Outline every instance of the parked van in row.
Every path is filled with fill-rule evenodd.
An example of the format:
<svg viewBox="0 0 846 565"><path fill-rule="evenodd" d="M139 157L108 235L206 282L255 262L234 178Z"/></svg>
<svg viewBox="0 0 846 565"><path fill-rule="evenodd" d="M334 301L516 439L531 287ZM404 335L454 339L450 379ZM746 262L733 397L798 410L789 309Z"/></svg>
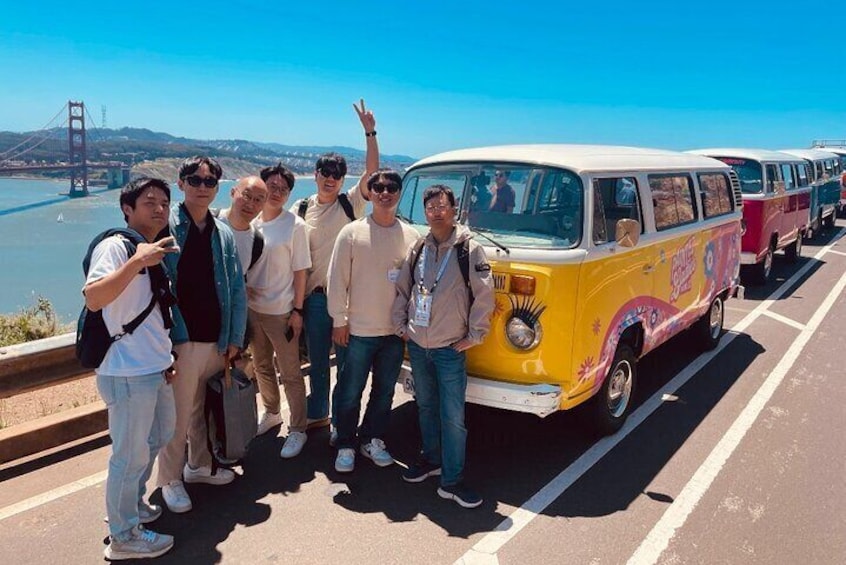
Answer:
<svg viewBox="0 0 846 565"><path fill-rule="evenodd" d="M830 228L834 226L840 200L840 161L837 154L817 149L785 149L780 151L787 154L804 159L808 165L807 172L811 187L811 201L809 213L810 221L809 228L805 234L809 237L820 230L825 226ZM800 167L797 171L801 177L802 171Z"/></svg>
<svg viewBox="0 0 846 565"><path fill-rule="evenodd" d="M846 145L837 145L827 146L823 144L819 145L815 144L813 148L836 154L838 156L841 173L840 174L840 195L839 208L838 212L842 216L846 215ZM846 144L846 140L841 140L842 143Z"/></svg>
<svg viewBox="0 0 846 565"><path fill-rule="evenodd" d="M729 166L715 159L671 151L610 146L530 145L478 148L443 153L417 162L406 172L398 213L425 232L422 192L435 183L449 186L459 198L458 218L476 233L492 264L497 299L490 333L484 343L468 351L468 402L544 416L589 402L598 428L607 433L617 430L628 416L637 380L637 360L683 330L692 329L704 348L716 347L723 329L724 302L739 290L741 223L741 188ZM515 204L504 211L491 204L491 183L495 176L506 177Z"/></svg>
<svg viewBox="0 0 846 565"><path fill-rule="evenodd" d="M713 157L731 166L738 176L743 199L743 216L745 223L745 233L742 239L741 263L744 267L744 281L756 284L765 284L769 279L775 252L783 250L789 261L796 261L801 254L802 240L810 222L811 192L808 163L804 159L784 153L759 149L714 148L694 150L689 153Z"/></svg>

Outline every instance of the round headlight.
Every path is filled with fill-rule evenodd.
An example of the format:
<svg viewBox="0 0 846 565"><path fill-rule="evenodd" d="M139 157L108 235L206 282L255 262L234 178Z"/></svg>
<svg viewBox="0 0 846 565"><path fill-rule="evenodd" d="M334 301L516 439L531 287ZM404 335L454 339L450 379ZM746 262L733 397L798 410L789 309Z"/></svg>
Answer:
<svg viewBox="0 0 846 565"><path fill-rule="evenodd" d="M506 335L509 341L516 347L523 350L530 350L537 346L541 338L542 332L541 324L537 321L532 327L519 317L513 317L506 323Z"/></svg>

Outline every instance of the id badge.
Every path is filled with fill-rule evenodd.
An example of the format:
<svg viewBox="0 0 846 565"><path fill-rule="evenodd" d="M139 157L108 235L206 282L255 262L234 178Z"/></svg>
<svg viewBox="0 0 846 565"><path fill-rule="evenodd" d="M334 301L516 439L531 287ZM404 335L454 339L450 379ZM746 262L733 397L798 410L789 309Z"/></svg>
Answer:
<svg viewBox="0 0 846 565"><path fill-rule="evenodd" d="M388 281L392 283L396 283L399 277L400 271L400 269L390 269L387 273L387 277Z"/></svg>
<svg viewBox="0 0 846 565"><path fill-rule="evenodd" d="M420 327L428 327L431 313L432 295L427 293L419 293L416 295L415 306L415 314L413 322L414 325Z"/></svg>

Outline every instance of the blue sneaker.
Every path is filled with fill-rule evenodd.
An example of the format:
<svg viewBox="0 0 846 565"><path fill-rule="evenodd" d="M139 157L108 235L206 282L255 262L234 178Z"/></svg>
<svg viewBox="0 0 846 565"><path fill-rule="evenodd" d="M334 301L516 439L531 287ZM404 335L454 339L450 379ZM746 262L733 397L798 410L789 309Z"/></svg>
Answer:
<svg viewBox="0 0 846 565"><path fill-rule="evenodd" d="M335 470L340 473L349 473L354 470L355 462L355 450L350 448L340 448L338 452L335 463Z"/></svg>
<svg viewBox="0 0 846 565"><path fill-rule="evenodd" d="M371 441L361 446L360 450L362 454L372 460L377 466L382 467L390 466L395 462L391 455L385 448L385 444L380 438L373 438Z"/></svg>
<svg viewBox="0 0 846 565"><path fill-rule="evenodd" d="M438 487L437 493L441 498L455 500L461 506L465 508L475 508L482 504L483 501L481 497L460 483L453 485Z"/></svg>

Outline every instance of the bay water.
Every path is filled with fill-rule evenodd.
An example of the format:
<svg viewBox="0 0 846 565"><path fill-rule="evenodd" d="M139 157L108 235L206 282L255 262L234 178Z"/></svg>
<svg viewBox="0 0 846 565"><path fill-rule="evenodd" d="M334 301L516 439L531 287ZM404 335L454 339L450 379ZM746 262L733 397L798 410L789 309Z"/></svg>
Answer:
<svg viewBox="0 0 846 565"><path fill-rule="evenodd" d="M62 323L75 321L83 304L81 290L84 280L81 262L92 238L105 229L124 226L123 216L118 203L120 190L93 189L90 197L72 199L61 194L68 192L69 180L57 181L0 178L0 313L13 313L34 305L39 295L51 301ZM314 178L298 178L288 204L317 191ZM228 207L233 181L222 181L214 207ZM181 202L182 194L174 181L171 185L173 202ZM345 182L345 189L352 187L359 179L349 176Z"/></svg>

